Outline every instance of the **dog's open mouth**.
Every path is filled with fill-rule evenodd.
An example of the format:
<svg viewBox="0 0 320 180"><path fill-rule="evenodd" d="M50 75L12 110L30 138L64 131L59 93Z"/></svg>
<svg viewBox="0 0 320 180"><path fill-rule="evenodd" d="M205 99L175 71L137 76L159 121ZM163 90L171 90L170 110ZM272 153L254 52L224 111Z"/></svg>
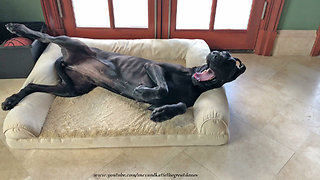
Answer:
<svg viewBox="0 0 320 180"><path fill-rule="evenodd" d="M197 80L201 82L202 81L207 81L211 80L215 78L215 72L210 68L207 69L201 72L198 72L194 73L193 77Z"/></svg>

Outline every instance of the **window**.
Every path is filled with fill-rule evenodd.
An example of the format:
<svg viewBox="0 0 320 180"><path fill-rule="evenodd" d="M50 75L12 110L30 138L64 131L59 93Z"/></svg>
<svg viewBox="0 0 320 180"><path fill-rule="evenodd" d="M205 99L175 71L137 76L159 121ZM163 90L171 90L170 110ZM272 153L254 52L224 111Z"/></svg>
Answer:
<svg viewBox="0 0 320 180"><path fill-rule="evenodd" d="M143 38L191 38L204 39L212 49L254 49L257 40L259 28L269 28L273 33L277 25L279 16L283 6L284 0L267 0L263 1L257 0L172 0L69 0L56 0L50 1L40 0L46 13L45 17L48 27L58 34L63 33L70 36L97 38L128 39ZM268 18L261 20L263 9L267 9ZM259 41L261 48L263 44ZM266 7L264 2L268 2Z"/></svg>

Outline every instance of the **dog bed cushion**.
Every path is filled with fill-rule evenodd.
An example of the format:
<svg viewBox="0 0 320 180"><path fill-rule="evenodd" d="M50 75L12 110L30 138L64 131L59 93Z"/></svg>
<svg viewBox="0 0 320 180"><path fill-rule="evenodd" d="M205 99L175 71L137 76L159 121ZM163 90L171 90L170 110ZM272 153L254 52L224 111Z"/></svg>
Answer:
<svg viewBox="0 0 320 180"><path fill-rule="evenodd" d="M219 145L227 143L229 136L228 128L229 116L227 99L223 88L214 89L203 93L197 100L194 106L188 109L185 114L177 116L170 120L160 123L155 123L149 119L151 112L147 110L148 104L138 102L123 97L98 87L89 93L79 97L69 98L63 98L44 93L35 93L28 96L9 112L4 122L3 130L5 134L8 145L12 147L25 149L34 148L78 148L111 147L156 146L201 145ZM169 40L94 40L81 38L80 40L92 47L96 47L105 50L141 57L158 61L180 64L189 67L198 66L205 63L205 57L210 51L206 43L202 40L173 39ZM60 48L54 44L50 44L40 58L24 84L24 86L31 82L41 84L56 84L58 79L53 66L55 60L61 56Z"/></svg>

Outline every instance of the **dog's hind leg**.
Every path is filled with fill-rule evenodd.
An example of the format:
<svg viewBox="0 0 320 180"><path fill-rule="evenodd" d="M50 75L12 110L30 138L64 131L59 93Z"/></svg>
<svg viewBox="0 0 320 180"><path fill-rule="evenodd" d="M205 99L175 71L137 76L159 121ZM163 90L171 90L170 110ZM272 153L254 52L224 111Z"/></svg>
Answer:
<svg viewBox="0 0 320 180"><path fill-rule="evenodd" d="M16 34L19 36L25 37L33 39L37 39L42 42L47 43L54 43L58 45L62 48L62 52L64 57L66 61L71 59L73 60L77 60L73 58L72 59L72 54L81 54L82 56L89 55L87 56L91 56L95 53L88 46L79 40L70 38L71 37L63 36L54 37L47 34L32 30L26 27L25 25L16 23L8 23L10 24L6 24L6 27L11 33ZM82 52L80 53L76 53L80 51Z"/></svg>
<svg viewBox="0 0 320 180"><path fill-rule="evenodd" d="M176 104L166 105L155 108L152 112L150 119L155 122L162 122L166 120L170 119L177 115L185 113L187 109L187 107L185 103L180 102Z"/></svg>
<svg viewBox="0 0 320 180"><path fill-rule="evenodd" d="M62 58L59 58L55 63L55 67L60 78L61 78L61 82L56 85L42 85L38 84L30 83L16 94L14 94L6 99L2 104L2 109L5 110L9 110L16 106L22 99L30 94L37 92L41 92L48 93L58 96L65 97L73 97L81 95L88 92L92 90L95 86L90 84L86 82L82 82L82 84L77 84L78 87L86 87L79 92L76 90L71 78L65 73Z"/></svg>
<svg viewBox="0 0 320 180"><path fill-rule="evenodd" d="M144 65L144 67L148 75L148 77L157 85L154 87L149 87L142 85L139 86L134 89L133 94L135 96L148 102L149 101L155 99L160 99L164 97L168 92L168 87L165 79L163 70L159 65L155 64L150 64L148 63Z"/></svg>
<svg viewBox="0 0 320 180"><path fill-rule="evenodd" d="M76 90L75 89L74 84L71 78L66 74L65 69L66 65L64 64L63 57L60 57L60 58L56 60L55 64L55 68L58 75L61 81L60 83L63 85L67 86L69 92L76 94Z"/></svg>

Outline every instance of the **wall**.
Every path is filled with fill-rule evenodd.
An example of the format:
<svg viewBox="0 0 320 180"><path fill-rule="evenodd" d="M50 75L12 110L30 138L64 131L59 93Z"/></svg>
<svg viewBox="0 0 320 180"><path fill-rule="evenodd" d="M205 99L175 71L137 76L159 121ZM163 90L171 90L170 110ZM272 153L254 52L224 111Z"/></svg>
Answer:
<svg viewBox="0 0 320 180"><path fill-rule="evenodd" d="M316 30L320 24L320 0L285 0L285 4L284 5L282 14L279 23L278 29L281 30Z"/></svg>
<svg viewBox="0 0 320 180"><path fill-rule="evenodd" d="M44 17L42 11L40 0L0 0L0 14L1 12L0 18L0 22L18 22L35 21L40 22L38 21L44 22Z"/></svg>
<svg viewBox="0 0 320 180"><path fill-rule="evenodd" d="M310 53L314 43L316 36L316 31L320 23L320 15L319 11L320 5L320 0L285 0L285 2L282 13L279 23L278 28L278 34L275 41L272 54L276 56L277 55L299 55L308 56Z"/></svg>

